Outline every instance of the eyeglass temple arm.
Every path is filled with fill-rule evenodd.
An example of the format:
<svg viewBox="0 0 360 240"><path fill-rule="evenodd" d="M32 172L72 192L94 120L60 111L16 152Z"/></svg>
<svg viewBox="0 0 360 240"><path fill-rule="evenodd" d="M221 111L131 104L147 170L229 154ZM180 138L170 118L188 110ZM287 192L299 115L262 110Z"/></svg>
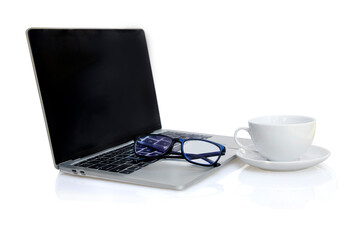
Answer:
<svg viewBox="0 0 360 240"><path fill-rule="evenodd" d="M218 152L209 152L211 153L195 154L185 154L188 156L192 159L198 159L200 158L211 164L215 163L214 162L206 158L207 157L216 156L220 153ZM169 153L173 155L168 155L164 157L168 158L185 158L181 153L172 151L172 152ZM222 155L224 155L222 150L221 156ZM174 155L176 156L171 156Z"/></svg>
<svg viewBox="0 0 360 240"><path fill-rule="evenodd" d="M169 153L173 155L167 155L163 157L166 158L170 158L177 159L182 158L180 159L185 159L185 157L180 153L174 152ZM204 157L197 157L200 158L209 163L209 164L213 164L213 162ZM197 158L192 158L195 159ZM188 153L187 155L189 155Z"/></svg>

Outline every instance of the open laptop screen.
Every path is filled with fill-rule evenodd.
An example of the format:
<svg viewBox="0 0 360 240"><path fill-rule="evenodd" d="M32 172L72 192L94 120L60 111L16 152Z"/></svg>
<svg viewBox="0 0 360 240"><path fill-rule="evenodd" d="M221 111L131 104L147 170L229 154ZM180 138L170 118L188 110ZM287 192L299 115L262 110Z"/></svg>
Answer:
<svg viewBox="0 0 360 240"><path fill-rule="evenodd" d="M46 119L56 166L67 160L85 156L128 141L140 134L152 131L161 128L161 124L144 31L140 30L54 29L29 29L28 37L37 76L38 84Z"/></svg>

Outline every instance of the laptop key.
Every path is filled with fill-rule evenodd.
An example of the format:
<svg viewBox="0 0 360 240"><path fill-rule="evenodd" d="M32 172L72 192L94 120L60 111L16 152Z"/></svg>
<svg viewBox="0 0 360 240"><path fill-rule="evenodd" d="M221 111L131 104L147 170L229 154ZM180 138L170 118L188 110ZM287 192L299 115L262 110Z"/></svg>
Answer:
<svg viewBox="0 0 360 240"><path fill-rule="evenodd" d="M132 166L134 167L130 167L125 170L134 171L141 169L141 167L137 166Z"/></svg>
<svg viewBox="0 0 360 240"><path fill-rule="evenodd" d="M87 168L97 169L105 165L101 164L95 164L90 166Z"/></svg>
<svg viewBox="0 0 360 240"><path fill-rule="evenodd" d="M111 164L115 162L116 161L111 159L109 160L104 160L99 163L103 164Z"/></svg>
<svg viewBox="0 0 360 240"><path fill-rule="evenodd" d="M90 167L88 166L94 165L94 163L88 162L82 162L77 164L74 166L86 167Z"/></svg>
<svg viewBox="0 0 360 240"><path fill-rule="evenodd" d="M110 164L111 165L106 165L102 167L98 168L98 170L105 170L106 171L111 169L117 167L116 165L112 165Z"/></svg>
<svg viewBox="0 0 360 240"><path fill-rule="evenodd" d="M130 164L123 164L110 170L112 172L119 172L133 165Z"/></svg>
<svg viewBox="0 0 360 240"><path fill-rule="evenodd" d="M140 162L136 164L136 165L140 167L144 167L150 164L151 163L145 162Z"/></svg>

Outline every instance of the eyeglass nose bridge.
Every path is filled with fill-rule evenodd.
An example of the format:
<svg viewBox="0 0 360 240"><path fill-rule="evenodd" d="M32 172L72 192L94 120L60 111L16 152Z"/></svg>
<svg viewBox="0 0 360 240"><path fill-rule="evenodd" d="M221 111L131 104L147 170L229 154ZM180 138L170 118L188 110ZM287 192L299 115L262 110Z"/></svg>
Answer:
<svg viewBox="0 0 360 240"><path fill-rule="evenodd" d="M187 139L176 138L175 137L174 142L180 142L182 145L186 140Z"/></svg>
<svg viewBox="0 0 360 240"><path fill-rule="evenodd" d="M170 151L172 151L174 148L176 144L176 143L180 143L180 150L179 148L180 152L178 153L182 153L183 151L183 145L186 140L186 139L177 138L173 138L171 146L169 150Z"/></svg>

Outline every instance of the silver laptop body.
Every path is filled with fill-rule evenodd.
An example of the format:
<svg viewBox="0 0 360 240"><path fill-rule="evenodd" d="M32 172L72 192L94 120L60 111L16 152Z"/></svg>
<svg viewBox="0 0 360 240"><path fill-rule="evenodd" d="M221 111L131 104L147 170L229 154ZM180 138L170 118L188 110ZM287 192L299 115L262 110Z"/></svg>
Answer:
<svg viewBox="0 0 360 240"><path fill-rule="evenodd" d="M32 28L27 30L27 36L50 143L55 167L62 172L75 175L105 179L148 186L181 190L199 181L234 158L237 148L232 137L167 130L162 130L144 31L140 29L46 29ZM88 167L83 163L98 156L103 156L122 149L126 149L133 144L136 136L149 133L166 134L179 138L204 138L221 144L226 147L226 154L221 157L219 167L205 167L192 164L182 159L160 159L127 174Z"/></svg>

